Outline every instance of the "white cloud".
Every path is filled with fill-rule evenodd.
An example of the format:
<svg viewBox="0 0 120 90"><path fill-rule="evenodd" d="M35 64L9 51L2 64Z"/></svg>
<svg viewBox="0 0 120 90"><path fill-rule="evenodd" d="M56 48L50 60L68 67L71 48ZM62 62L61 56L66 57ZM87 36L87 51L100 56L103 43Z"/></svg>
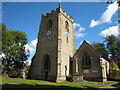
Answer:
<svg viewBox="0 0 120 90"><path fill-rule="evenodd" d="M84 27L83 27L78 23L74 23L75 33L75 37L77 38L84 37L88 34L86 33L81 33L86 30ZM78 28L80 29L77 29Z"/></svg>
<svg viewBox="0 0 120 90"><path fill-rule="evenodd" d="M32 40L30 44L26 44L25 46L26 50L29 50L30 52L30 54L34 52L36 50L37 40L37 39L33 40Z"/></svg>
<svg viewBox="0 0 120 90"><path fill-rule="evenodd" d="M85 28L84 27L80 27L79 30L79 32L85 31Z"/></svg>
<svg viewBox="0 0 120 90"><path fill-rule="evenodd" d="M91 20L90 27L92 28L96 26L97 25L99 25L105 23L111 23L111 19L116 12L117 12L118 8L118 5L116 0L113 4L108 5L108 6L105 12L101 15L100 19L95 21L94 19Z"/></svg>
<svg viewBox="0 0 120 90"><path fill-rule="evenodd" d="M86 33L76 33L75 36L77 38L84 37L88 34Z"/></svg>
<svg viewBox="0 0 120 90"><path fill-rule="evenodd" d="M100 23L97 22L99 21L95 21L94 18L91 22L90 27L92 28Z"/></svg>
<svg viewBox="0 0 120 90"><path fill-rule="evenodd" d="M74 28L82 26L80 24L76 23L72 24L74 25Z"/></svg>
<svg viewBox="0 0 120 90"><path fill-rule="evenodd" d="M118 36L118 26L113 26L111 27L110 27L100 32L99 35L103 36L104 37L108 36L109 35L113 35Z"/></svg>

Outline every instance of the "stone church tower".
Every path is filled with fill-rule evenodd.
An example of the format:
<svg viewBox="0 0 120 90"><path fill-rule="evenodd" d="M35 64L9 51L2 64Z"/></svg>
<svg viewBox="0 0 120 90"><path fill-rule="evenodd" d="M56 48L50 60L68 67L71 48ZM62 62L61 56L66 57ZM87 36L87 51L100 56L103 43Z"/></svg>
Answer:
<svg viewBox="0 0 120 90"><path fill-rule="evenodd" d="M50 11L52 12L46 14L42 13L42 17L40 25L40 30L38 36L38 41L35 55L34 56L32 59L32 63L30 67L29 73L28 74L28 78L34 79L38 79L54 81L62 81L66 80L66 76L68 76L71 71L70 70L70 64L71 58L72 58L74 54L76 49L75 48L74 28L73 23L73 17L70 17L67 13L63 11L60 4L59 3L59 7L55 10Z"/></svg>

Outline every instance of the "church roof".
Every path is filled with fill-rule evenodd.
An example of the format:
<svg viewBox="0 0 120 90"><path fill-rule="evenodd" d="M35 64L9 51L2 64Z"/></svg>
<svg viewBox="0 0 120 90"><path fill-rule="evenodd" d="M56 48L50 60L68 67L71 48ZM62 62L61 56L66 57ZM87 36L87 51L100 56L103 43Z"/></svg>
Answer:
<svg viewBox="0 0 120 90"><path fill-rule="evenodd" d="M80 47L79 46L78 51L82 46L87 45L91 48L95 49L88 43L88 42L84 40Z"/></svg>
<svg viewBox="0 0 120 90"><path fill-rule="evenodd" d="M92 47L92 45L91 45L87 42L84 40L80 47L79 47L77 51L76 49L76 54L75 52L74 56L80 52L82 52L84 50L90 50L90 52L95 52L96 55L100 56L99 52Z"/></svg>

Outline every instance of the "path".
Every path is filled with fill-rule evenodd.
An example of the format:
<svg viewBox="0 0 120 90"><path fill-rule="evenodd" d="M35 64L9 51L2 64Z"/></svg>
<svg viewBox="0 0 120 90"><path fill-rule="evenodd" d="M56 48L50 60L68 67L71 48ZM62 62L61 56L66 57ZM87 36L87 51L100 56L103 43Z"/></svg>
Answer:
<svg viewBox="0 0 120 90"><path fill-rule="evenodd" d="M106 84L103 86L98 88L103 89L114 89L118 88L113 85L115 84Z"/></svg>
<svg viewBox="0 0 120 90"><path fill-rule="evenodd" d="M66 84L76 84L89 85L100 85L102 86L98 88L100 89L104 89L102 90L109 89L115 89L120 88L120 83L114 83L110 84L100 83L63 83Z"/></svg>

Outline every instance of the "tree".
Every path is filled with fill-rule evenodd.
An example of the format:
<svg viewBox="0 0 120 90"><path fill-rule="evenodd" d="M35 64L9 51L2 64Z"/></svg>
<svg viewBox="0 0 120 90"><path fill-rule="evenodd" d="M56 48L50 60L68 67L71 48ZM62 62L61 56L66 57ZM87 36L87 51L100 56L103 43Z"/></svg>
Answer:
<svg viewBox="0 0 120 90"><path fill-rule="evenodd" d="M27 43L27 36L24 32L15 30L7 30L6 26L3 24L2 25L2 37L3 35L2 42L2 53L4 53L5 57L2 57L2 63L4 67L3 66L3 71L7 71L7 72L12 69L14 69L20 71L20 69L23 69L25 65L25 61L26 61L29 55L29 51L27 51L25 50L25 46Z"/></svg>
<svg viewBox="0 0 120 90"><path fill-rule="evenodd" d="M110 55L110 59L114 61L116 61L118 57L115 55L117 55L117 51L120 50L118 44L120 43L119 39L116 39L118 38L113 35L109 35L111 36L107 36L104 41L106 44L106 48L107 48Z"/></svg>
<svg viewBox="0 0 120 90"><path fill-rule="evenodd" d="M108 51L106 49L104 44L103 43L93 42L92 47L93 45L93 48L97 50L101 56L102 55L105 59L108 59Z"/></svg>
<svg viewBox="0 0 120 90"><path fill-rule="evenodd" d="M119 49L120 45L120 40L116 37L114 35L110 35L110 36L105 37L104 43L106 44L106 47L108 51L109 55L109 59L112 61L118 61L118 65L120 65L119 63L120 61L120 47ZM120 69L120 66L119 67Z"/></svg>

